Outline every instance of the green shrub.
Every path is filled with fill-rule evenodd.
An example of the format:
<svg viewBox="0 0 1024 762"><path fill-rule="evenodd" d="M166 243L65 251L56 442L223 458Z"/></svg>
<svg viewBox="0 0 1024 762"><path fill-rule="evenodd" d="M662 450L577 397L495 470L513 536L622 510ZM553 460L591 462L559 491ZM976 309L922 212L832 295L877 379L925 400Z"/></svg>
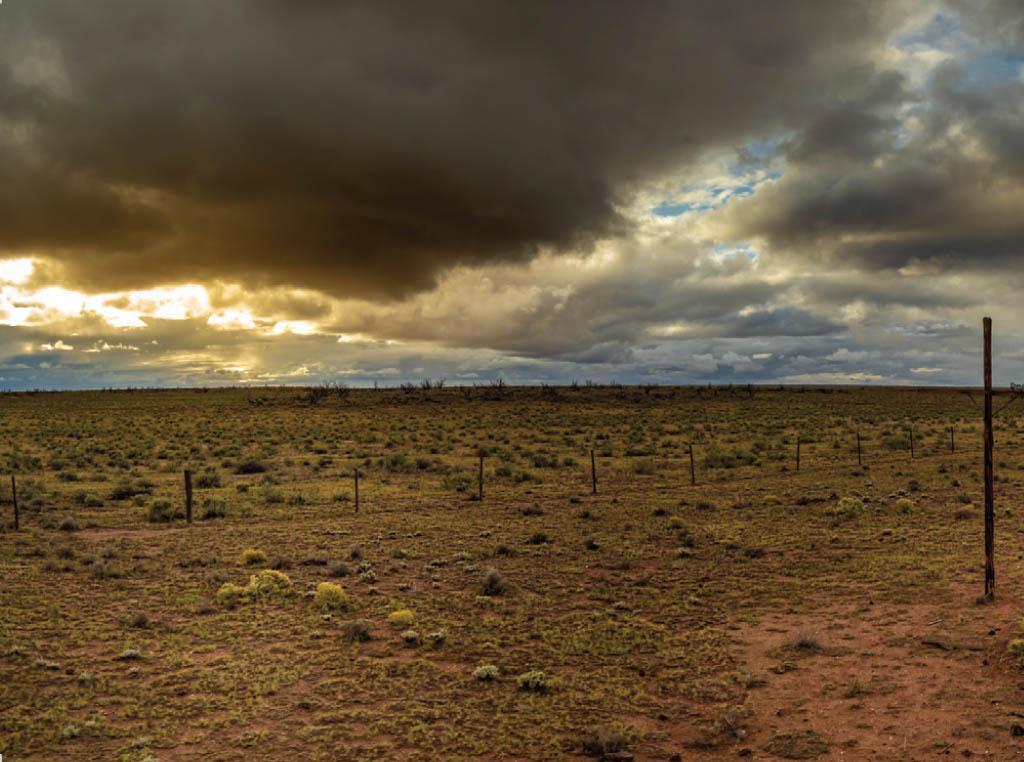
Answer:
<svg viewBox="0 0 1024 762"><path fill-rule="evenodd" d="M418 646L420 642L420 637L417 631L410 629L402 632L400 636L405 646L410 647Z"/></svg>
<svg viewBox="0 0 1024 762"><path fill-rule="evenodd" d="M539 670L532 670L521 674L517 678L517 685L520 690L532 692L543 693L547 692L551 688L544 672Z"/></svg>
<svg viewBox="0 0 1024 762"><path fill-rule="evenodd" d="M208 498L204 500L203 507L200 518L204 520L208 520L222 518L226 515L226 506L225 501Z"/></svg>
<svg viewBox="0 0 1024 762"><path fill-rule="evenodd" d="M260 461L253 459L249 459L238 464L235 469L235 473L243 475L263 473L267 471L267 467Z"/></svg>
<svg viewBox="0 0 1024 762"><path fill-rule="evenodd" d="M155 523L167 523L181 517L180 511L166 498L157 498L149 502L146 515L147 521Z"/></svg>
<svg viewBox="0 0 1024 762"><path fill-rule="evenodd" d="M196 479L196 486L199 488L216 488L221 486L221 479L219 474L215 470L209 469L198 475Z"/></svg>
<svg viewBox="0 0 1024 762"><path fill-rule="evenodd" d="M365 642L372 639L372 624L366 620L354 620L348 622L343 626L342 630L344 638L349 642Z"/></svg>
<svg viewBox="0 0 1024 762"><path fill-rule="evenodd" d="M491 569L485 575L481 587L481 594L487 596L500 596L507 592L509 588L509 584L505 578L496 570Z"/></svg>
<svg viewBox="0 0 1024 762"><path fill-rule="evenodd" d="M492 682L499 676L500 672L499 668L495 665L488 664L477 667L472 674L475 679L482 682Z"/></svg>

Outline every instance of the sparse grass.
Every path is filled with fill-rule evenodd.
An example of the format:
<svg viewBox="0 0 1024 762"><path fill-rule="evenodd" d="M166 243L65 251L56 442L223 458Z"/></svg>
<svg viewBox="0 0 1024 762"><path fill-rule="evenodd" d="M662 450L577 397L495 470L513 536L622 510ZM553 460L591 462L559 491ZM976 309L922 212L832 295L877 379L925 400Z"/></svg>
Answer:
<svg viewBox="0 0 1024 762"><path fill-rule="evenodd" d="M823 652L824 648L816 634L807 632L801 632L797 636L790 640L785 644L784 649L792 652L804 654L818 654Z"/></svg>
<svg viewBox="0 0 1024 762"><path fill-rule="evenodd" d="M975 414L963 394L896 390L760 391L754 397L670 389L608 388L561 389L558 398L518 389L492 400L479 388L467 399L458 391L360 392L310 406L293 390L5 395L6 456L18 465L22 531L0 531L0 751L14 759L140 759L172 755L242 761L273 745L308 759L562 759L569 755L633 753L637 759L701 756L679 738L697 738L724 759L750 747L754 756L830 753L825 738L789 733L801 715L731 722L733 711L792 677L751 676L734 638L763 637L773 666L815 686L807 697L840 719L892 697L890 683L844 678L824 693L813 676L844 648L844 628L831 628L821 613L942 602L954 617L974 615L946 596L954 578L975 575L979 553L979 437L962 426L962 453L930 455L927 430ZM1024 497L1016 465L998 468L999 537L1019 530L1019 516L1003 515ZM923 434L917 459L881 443L912 406ZM217 520L183 524L182 468L193 469L199 519L209 507ZM1024 436L1012 417L1000 418L996 452L1013 465ZM997 542L999 574L1008 591L1019 572L1013 542ZM1024 646L1012 642L985 672L988 680L1024 661ZM882 735L858 734L863 744L845 755L897 756ZM487 455L485 501L472 503L479 451ZM815 432L803 442L801 471L793 469L793 430ZM343 581L346 607L336 608L319 589ZM859 646L848 657L849 675L872 672ZM988 748L967 725L954 750ZM853 419L864 441L864 470L851 453ZM589 448L597 450L598 494L591 494ZM352 470L360 467L360 513L353 511ZM695 442L698 484L689 485L689 441ZM617 725L588 728L607 719L636 718L637 730ZM0 519L9 523L9 504L0 483ZM913 658L949 659L947 652L931 649ZM494 668L487 686L473 673L482 666ZM147 522L151 505L162 506L160 523ZM801 622L765 631L775 617ZM72 516L77 529L60 532L61 519ZM539 666L543 678L519 681ZM793 637L804 626L821 636ZM132 648L140 658L116 659Z"/></svg>
<svg viewBox="0 0 1024 762"><path fill-rule="evenodd" d="M775 756L783 759L798 760L814 759L823 755L828 751L830 744L813 730L777 734L772 737L766 745L765 749Z"/></svg>

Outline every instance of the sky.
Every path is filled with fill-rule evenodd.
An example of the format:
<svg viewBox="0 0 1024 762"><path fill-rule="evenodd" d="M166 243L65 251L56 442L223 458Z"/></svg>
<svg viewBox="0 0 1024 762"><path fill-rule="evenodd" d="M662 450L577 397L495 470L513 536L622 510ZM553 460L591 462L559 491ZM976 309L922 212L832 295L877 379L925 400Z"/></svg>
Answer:
<svg viewBox="0 0 1024 762"><path fill-rule="evenodd" d="M443 377L449 384L604 382L638 383L979 384L982 315L994 317L996 384L1024 380L1024 5L1016 0L774 0L595 2L591 0L292 1L282 0L4 0L0 6L0 389L311 384L329 381L364 387Z"/></svg>

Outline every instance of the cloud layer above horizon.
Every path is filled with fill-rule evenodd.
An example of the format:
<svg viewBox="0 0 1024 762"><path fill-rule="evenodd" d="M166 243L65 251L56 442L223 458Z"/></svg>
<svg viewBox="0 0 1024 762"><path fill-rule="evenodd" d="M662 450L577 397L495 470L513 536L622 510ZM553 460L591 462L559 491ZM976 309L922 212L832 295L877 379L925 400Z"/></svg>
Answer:
<svg viewBox="0 0 1024 762"><path fill-rule="evenodd" d="M996 320L997 383L1024 379L1024 314L1019 267L1024 231L1024 8L1009 0L853 0L823 8L815 0L609 3L573 2L287 2L283 0L96 0L10 0L0 5L0 388L346 382L359 385L444 376L456 384L502 377L518 384L590 379L630 382L977 383L980 315Z"/></svg>

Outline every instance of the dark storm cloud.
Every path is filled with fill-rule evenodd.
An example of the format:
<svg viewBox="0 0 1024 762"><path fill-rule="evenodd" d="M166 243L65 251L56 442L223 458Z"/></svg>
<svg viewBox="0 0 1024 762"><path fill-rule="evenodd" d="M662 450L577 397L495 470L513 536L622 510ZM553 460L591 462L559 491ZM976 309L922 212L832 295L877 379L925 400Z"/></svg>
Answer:
<svg viewBox="0 0 1024 762"><path fill-rule="evenodd" d="M850 1L823 8L817 0L777 2L467 2L303 3L266 0L97 0L89 3L36 0L3 4L0 26L0 251L44 253L62 260L70 283L89 288L131 288L163 282L220 278L252 284L294 284L346 295L389 297L432 286L438 273L454 264L523 260L542 248L579 248L630 226L617 210L639 183L695 158L706 149L801 125L843 94L865 99L863 81L877 81L882 100L900 88L866 60L892 24L894 3ZM884 117L834 114L833 124L855 124L852 157L875 151L872 135L889 127ZM800 150L813 153L821 139L808 132ZM823 116L821 131L835 132Z"/></svg>
<svg viewBox="0 0 1024 762"><path fill-rule="evenodd" d="M935 68L917 93L891 73L880 73L864 96L842 102L813 118L784 146L788 163L784 177L772 186L724 211L728 238L761 238L780 257L798 257L831 266L890 270L917 264L931 271L1000 270L1018 261L1024 246L1024 84L1019 77L1024 39L1019 37L1020 5L1008 3L977 3L961 20L966 29L986 35Z"/></svg>

